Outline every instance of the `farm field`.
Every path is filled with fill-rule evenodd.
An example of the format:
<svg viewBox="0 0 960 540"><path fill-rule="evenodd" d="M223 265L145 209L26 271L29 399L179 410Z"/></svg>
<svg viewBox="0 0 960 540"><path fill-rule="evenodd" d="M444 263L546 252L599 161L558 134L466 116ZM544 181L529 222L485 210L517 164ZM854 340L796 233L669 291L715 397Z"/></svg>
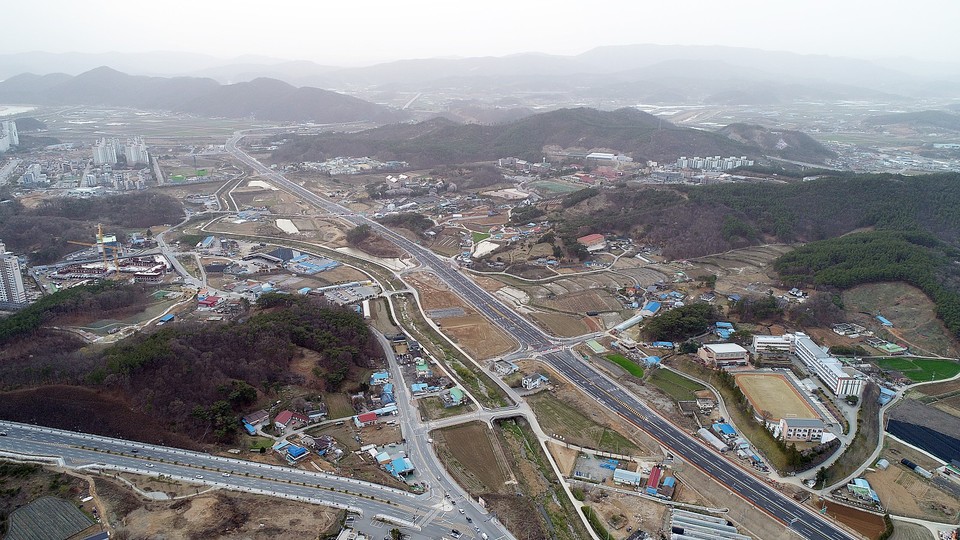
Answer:
<svg viewBox="0 0 960 540"><path fill-rule="evenodd" d="M794 386L781 375L777 374L736 374L735 380L755 410L761 413L765 411L770 414L771 419L792 418L816 418L820 417Z"/></svg>
<svg viewBox="0 0 960 540"><path fill-rule="evenodd" d="M592 331L583 320L582 318L564 314L552 313L542 313L538 312L529 314L532 318L549 332L554 335L562 337L574 337L586 334Z"/></svg>
<svg viewBox="0 0 960 540"><path fill-rule="evenodd" d="M754 246L689 260L693 267L681 268L688 276L714 275L718 277L715 288L720 295L736 293L761 293L771 288L769 284L775 282L775 277L770 266L775 259L792 250L792 247L781 244Z"/></svg>
<svg viewBox="0 0 960 540"><path fill-rule="evenodd" d="M878 332L878 336L893 341L904 342L920 354L928 354L952 357L960 356L960 349L940 320L936 318L934 305L921 290L903 283L880 283L862 285L846 291L841 295L849 320L859 323ZM893 323L893 328L883 328L874 317L878 312Z"/></svg>
<svg viewBox="0 0 960 540"><path fill-rule="evenodd" d="M548 195L569 193L580 190L584 187L555 181L543 180L539 181L535 181L528 184L530 188L536 189L544 192Z"/></svg>
<svg viewBox="0 0 960 540"><path fill-rule="evenodd" d="M642 378L644 374L643 368L631 360L620 354L608 354L605 358L621 367L632 375L638 378Z"/></svg>
<svg viewBox="0 0 960 540"><path fill-rule="evenodd" d="M875 363L884 370L896 370L901 372L907 377L916 382L932 381L952 378L960 372L960 362L944 359L895 357L876 360Z"/></svg>
<svg viewBox="0 0 960 540"><path fill-rule="evenodd" d="M956 522L960 508L960 502L953 496L938 489L935 485L899 463L900 459L906 458L931 471L935 463L920 452L891 440L886 436L883 456L891 463L885 471L874 467L864 476L876 492L885 508L892 513L903 516L936 521Z"/></svg>
<svg viewBox="0 0 960 540"><path fill-rule="evenodd" d="M824 502L820 500L815 496L810 499L810 504L819 510L822 504L826 506L826 515L838 521L859 532L872 540L878 540L886 528L883 517L857 509L829 501Z"/></svg>
<svg viewBox="0 0 960 540"><path fill-rule="evenodd" d="M694 392L705 389L704 386L681 375L672 371L660 368L656 370L646 381L659 388L676 401L691 401L696 400Z"/></svg>
<svg viewBox="0 0 960 540"><path fill-rule="evenodd" d="M432 432L438 454L458 483L473 495L491 492L495 493L510 492L504 485L512 476L502 450L496 440L491 439L489 429L483 422L472 422L467 424L436 430Z"/></svg>
<svg viewBox="0 0 960 540"><path fill-rule="evenodd" d="M527 398L543 430L549 435L559 435L566 442L594 449L627 454L640 452L638 446L618 432L594 421L581 411L551 394L546 392L541 392Z"/></svg>
<svg viewBox="0 0 960 540"><path fill-rule="evenodd" d="M552 298L548 298L538 302L548 308L560 311L581 314L591 311L618 311L622 309L620 302L611 293L604 289L590 289L559 294ZM552 290L566 284L554 282L552 287L546 287Z"/></svg>

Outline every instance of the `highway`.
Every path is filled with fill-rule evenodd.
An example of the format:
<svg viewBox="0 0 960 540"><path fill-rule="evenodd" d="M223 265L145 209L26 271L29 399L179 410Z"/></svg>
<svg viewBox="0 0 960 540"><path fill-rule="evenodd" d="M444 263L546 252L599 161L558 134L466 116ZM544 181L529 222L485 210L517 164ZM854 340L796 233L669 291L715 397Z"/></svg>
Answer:
<svg viewBox="0 0 960 540"><path fill-rule="evenodd" d="M729 490L781 522L805 540L854 540L852 536L809 509L768 486L764 482L700 443L695 437L671 423L588 364L580 361L569 349L542 354L543 360L597 401L648 433L667 447L679 458L699 468L726 486ZM229 153L278 186L295 194L319 208L342 217L355 225L366 224L413 256L440 277L451 289L465 298L471 305L513 336L532 353L554 349L563 342L551 338L520 314L506 306L459 271L454 263L368 218L322 198L265 166L239 149L238 142L245 135L238 131L225 145Z"/></svg>
<svg viewBox="0 0 960 540"><path fill-rule="evenodd" d="M455 528L464 533L464 538L480 537L440 492L419 495L367 482L322 473L217 456L185 450L0 420L0 431L7 434L0 437L0 451L33 457L49 456L63 458L65 467L123 470L140 474L161 474L203 485L256 493L262 493L347 509L371 519L379 515L416 523L416 534L439 539ZM470 508L475 521L492 540L502 536L497 522L484 521L489 518Z"/></svg>

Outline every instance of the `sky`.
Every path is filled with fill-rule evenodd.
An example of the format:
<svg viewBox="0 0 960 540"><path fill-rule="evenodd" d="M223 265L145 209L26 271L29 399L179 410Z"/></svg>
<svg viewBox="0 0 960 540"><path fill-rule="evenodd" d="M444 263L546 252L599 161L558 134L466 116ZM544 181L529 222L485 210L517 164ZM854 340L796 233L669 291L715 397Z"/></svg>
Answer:
<svg viewBox="0 0 960 540"><path fill-rule="evenodd" d="M7 23L0 32L0 54L34 51L88 53L170 51L202 53L223 58L254 55L338 65L362 65L409 58L496 56L527 52L572 55L600 46L645 43L672 45L721 45L862 58L910 57L930 61L955 61L960 45L960 33L953 28L960 19L959 0L590 0L487 0L475 2L452 0L257 0L166 0L158 2L87 0L3 0L0 11Z"/></svg>

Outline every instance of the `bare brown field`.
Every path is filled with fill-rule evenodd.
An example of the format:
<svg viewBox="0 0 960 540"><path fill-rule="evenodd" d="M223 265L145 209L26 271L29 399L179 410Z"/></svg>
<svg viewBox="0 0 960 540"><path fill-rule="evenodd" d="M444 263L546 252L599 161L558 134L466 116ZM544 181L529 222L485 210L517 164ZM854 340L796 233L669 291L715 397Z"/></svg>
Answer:
<svg viewBox="0 0 960 540"><path fill-rule="evenodd" d="M562 337L574 337L586 334L592 331L584 322L582 318L569 315L553 313L532 313L530 316L536 320L539 324L547 329L551 334Z"/></svg>
<svg viewBox="0 0 960 540"><path fill-rule="evenodd" d="M405 276L406 280L418 290L424 311L455 307L463 308L467 315L458 317L448 317L438 321L442 331L453 339L471 355L477 358L490 358L508 352L517 346L516 342L470 306L461 298L439 283L436 277L430 274L419 272Z"/></svg>
<svg viewBox="0 0 960 540"><path fill-rule="evenodd" d="M487 492L500 493L511 493L504 485L511 477L507 464L499 448L499 444L488 427L480 421L438 430L432 432L438 454L447 454L446 464L460 484L475 494Z"/></svg>
<svg viewBox="0 0 960 540"><path fill-rule="evenodd" d="M929 396L939 396L949 394L955 392L960 392L960 379L928 384L920 385L911 391L916 392Z"/></svg>
<svg viewBox="0 0 960 540"><path fill-rule="evenodd" d="M591 311L617 311L623 308L620 303L611 293L604 289L590 289L563 294L552 298L546 299L542 301L543 305L552 309L582 314Z"/></svg>
<svg viewBox="0 0 960 540"><path fill-rule="evenodd" d="M830 501L824 503L816 502L815 507L820 508L821 503L826 505L826 515L848 526L864 535L872 540L877 540L884 531L886 527L884 522L882 516L877 515ZM814 497L810 499L812 501L817 498Z"/></svg>
<svg viewBox="0 0 960 540"><path fill-rule="evenodd" d="M518 346L516 342L505 333L491 324L489 320L478 314L472 314L468 316L443 318L441 330L452 338L472 356L478 359L492 358L509 352Z"/></svg>
<svg viewBox="0 0 960 540"><path fill-rule="evenodd" d="M579 452L579 450L571 449L551 441L547 441L547 447L557 463L557 465L563 475L568 476L572 474Z"/></svg>
<svg viewBox="0 0 960 540"><path fill-rule="evenodd" d="M768 289L767 284L774 282L776 277L769 266L776 258L794 249L786 245L774 245L754 246L690 260L692 266L683 270L694 279L701 275L718 275L716 289L720 294L743 293L759 293Z"/></svg>
<svg viewBox="0 0 960 540"><path fill-rule="evenodd" d="M890 538L890 540L930 540L932 534L925 526L894 520L894 533Z"/></svg>
<svg viewBox="0 0 960 540"><path fill-rule="evenodd" d="M777 374L739 374L735 376L736 382L757 412L768 411L773 419L790 418L821 418L800 394L794 386L781 375Z"/></svg>
<svg viewBox="0 0 960 540"><path fill-rule="evenodd" d="M899 458L894 460L892 454L889 458L891 465L885 470L875 469L864 476L876 492L885 508L894 514L921 519L956 522L957 515L960 510L960 501L938 489L930 482L911 471L899 465Z"/></svg>
<svg viewBox="0 0 960 540"><path fill-rule="evenodd" d="M932 403L933 406L940 410L957 417L960 417L960 395L959 395L937 401Z"/></svg>
<svg viewBox="0 0 960 540"><path fill-rule="evenodd" d="M109 515L115 522L116 530L133 538L166 538L170 540L244 538L260 540L282 537L312 537L323 531L335 533L341 515L339 511L325 507L240 493L218 492L175 501L142 501L126 488L107 480L97 479L97 493L106 506Z"/></svg>

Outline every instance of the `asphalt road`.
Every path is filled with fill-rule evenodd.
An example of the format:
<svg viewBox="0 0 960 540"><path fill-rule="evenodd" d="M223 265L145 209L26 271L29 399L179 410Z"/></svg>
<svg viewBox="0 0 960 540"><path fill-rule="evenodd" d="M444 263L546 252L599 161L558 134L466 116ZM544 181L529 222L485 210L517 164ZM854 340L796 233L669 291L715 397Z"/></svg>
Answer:
<svg viewBox="0 0 960 540"><path fill-rule="evenodd" d="M146 444L43 427L0 421L0 430L8 434L0 437L0 450L30 456L49 456L63 458L65 467L116 469L143 474L161 474L207 486L274 495L347 509L361 514L366 522L379 514L415 523L420 530L400 526L418 537L441 538L455 528L464 533L464 538L479 538L479 534L466 521L453 504L438 491L417 495L372 483L332 475L217 456L162 446ZM493 539L503 537L498 523L471 507L471 515L477 525ZM384 534L393 526L383 525ZM365 529L377 528L365 523Z"/></svg>
<svg viewBox="0 0 960 540"><path fill-rule="evenodd" d="M455 264L397 233L364 216L358 215L346 208L324 199L263 165L237 147L242 134L237 133L226 144L227 151L266 178L320 208L343 217L354 224L366 224L408 252L444 280L450 288L458 293L532 352L551 351L541 356L545 361L599 402L647 432L673 451L675 455L707 472L737 495L780 521L803 538L813 540L854 540L852 536L836 527L817 514L780 493L700 443L695 437L674 425L645 406L618 385L606 378L591 366L579 360L569 351L553 351L561 342L546 335L536 326L459 272Z"/></svg>

